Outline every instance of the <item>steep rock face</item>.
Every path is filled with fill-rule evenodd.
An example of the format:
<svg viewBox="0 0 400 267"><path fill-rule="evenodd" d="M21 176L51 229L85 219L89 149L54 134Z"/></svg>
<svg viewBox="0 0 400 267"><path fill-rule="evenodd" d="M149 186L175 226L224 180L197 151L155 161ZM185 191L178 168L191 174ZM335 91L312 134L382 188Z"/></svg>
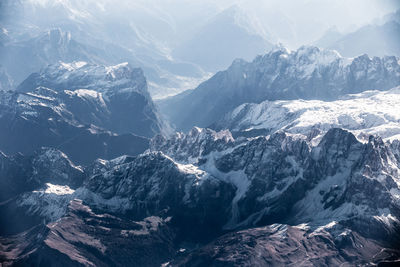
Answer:
<svg viewBox="0 0 400 267"><path fill-rule="evenodd" d="M185 239L191 238L203 240L220 232L230 211L229 206L234 194L233 186L210 175L191 164L179 164L160 152L141 155L128 163L115 166L109 171L93 176L85 182L85 188L95 194L94 198L99 195L103 200L98 202L98 208L109 210L125 214L136 219L140 219L150 215L157 215L172 216L172 222L180 228ZM194 226L197 231L192 231Z"/></svg>
<svg viewBox="0 0 400 267"><path fill-rule="evenodd" d="M162 131L163 126L156 109L147 90L147 83L145 78L141 69L132 68L126 63L108 67L99 65L89 64L85 62L74 62L69 64L62 63L51 65L40 72L32 74L16 88L20 92L31 92L41 85L61 93L66 93L72 95L72 97L96 98L105 108L96 107L105 113L110 113L104 125L97 125L117 133L134 133L142 136L151 137L156 133ZM79 116L82 110L77 109L74 113ZM66 90L71 91L71 93L64 91Z"/></svg>
<svg viewBox="0 0 400 267"><path fill-rule="evenodd" d="M0 93L0 122L4 127L0 127L0 147L5 153L10 154L21 152L25 154L31 154L42 146L56 147L71 156L74 161L85 164L91 163L95 158L112 158L124 154L136 155L144 151L148 146L148 139L134 134L127 134L117 135L95 125L105 126L110 120L110 113L100 93L88 90L65 91L57 92L47 88L40 87L32 92L26 93L6 92Z"/></svg>
<svg viewBox="0 0 400 267"><path fill-rule="evenodd" d="M387 91L368 91L358 94L347 95L336 101L302 100L278 101L265 101L259 104L244 104L239 106L232 111L226 114L222 120L212 126L217 129L229 129L236 135L248 135L271 134L282 130L290 133L304 136L304 138L309 140L316 139L312 142L318 142L323 135L330 129L335 127L339 127L350 131L360 139L368 141L368 134L378 135L386 140L392 140L398 138L400 133L399 114L395 107L400 105L400 88L396 87Z"/></svg>
<svg viewBox="0 0 400 267"><path fill-rule="evenodd" d="M181 161L185 161L197 160L203 156L205 156L214 151L219 151L224 150L228 147L233 147L235 141L229 131L223 131L217 132L207 128L207 129L195 127L187 134L180 132L175 133L172 137L167 137L160 135L155 136L151 141L150 146L150 150L157 151L161 151L169 155L173 155L174 159Z"/></svg>
<svg viewBox="0 0 400 267"><path fill-rule="evenodd" d="M391 233L397 229L399 224L399 204L398 200L399 176L399 164L389 146L385 144L378 138L371 137L367 144L360 143L349 133L345 134L340 130L336 129L328 132L318 147L312 151L314 160L307 173L314 176L317 170L321 172L318 183L310 190L306 194L304 198L293 206L293 221L299 220L303 221L312 220L318 224L329 221L333 218L337 221L345 222L367 236L377 239L390 239Z"/></svg>
<svg viewBox="0 0 400 267"><path fill-rule="evenodd" d="M156 109L148 93L146 80L140 69L132 69L127 63L108 67L80 62L75 62L70 64L62 63L51 65L39 73L33 74L24 81L18 88L17 92L0 92L0 121L3 126L0 130L0 148L9 155L18 152L30 154L35 150L43 146L56 147L68 154L76 162L88 164L98 157L109 159L125 154L136 155L143 152L148 146L148 138L159 133L165 133L168 128L160 118Z"/></svg>
<svg viewBox="0 0 400 267"><path fill-rule="evenodd" d="M387 90L400 84L400 72L399 59L393 56L386 56L382 58L369 58L366 54L353 59L341 57L337 52L329 50L322 50L316 47L302 47L295 51L289 51L283 48L274 50L263 56L259 56L249 63L242 60L237 60L226 70L218 73L189 93L182 97L178 96L165 100L160 105L162 111L169 116L170 121L179 129L187 130L194 126L207 127L223 117L225 113L244 103L259 103L265 100L307 99L333 100L345 94L354 93L359 93L366 90ZM188 107L187 103L191 103Z"/></svg>
<svg viewBox="0 0 400 267"><path fill-rule="evenodd" d="M302 198L304 193L313 184L313 180L303 181L303 171L309 160L309 149L304 141L294 140L284 134L277 134L268 138L262 137L251 141L214 160L217 169L229 177L232 175L239 173L239 177L235 178L238 189L235 201L232 210L231 227L240 224L244 224L271 223L282 220L290 210L291 206L297 201Z"/></svg>
<svg viewBox="0 0 400 267"><path fill-rule="evenodd" d="M5 264L40 266L128 266L159 266L173 255L175 251L173 241L175 235L169 224L169 220L156 217L148 217L141 221L132 221L120 218L107 214L94 213L90 208L78 200L72 200L68 206L68 213L58 221L36 227L23 233L5 238L0 238L1 251L0 256L1 261Z"/></svg>

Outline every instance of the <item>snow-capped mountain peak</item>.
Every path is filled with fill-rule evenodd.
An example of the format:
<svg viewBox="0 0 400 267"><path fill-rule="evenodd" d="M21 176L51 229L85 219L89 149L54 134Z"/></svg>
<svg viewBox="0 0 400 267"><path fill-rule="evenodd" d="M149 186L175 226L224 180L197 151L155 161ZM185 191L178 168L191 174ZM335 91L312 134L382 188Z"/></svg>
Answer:
<svg viewBox="0 0 400 267"><path fill-rule="evenodd" d="M237 60L226 70L218 73L208 80L204 82L191 92L165 100L162 104L162 109L179 129L188 130L195 126L208 127L238 106L245 103L259 103L266 100L292 100L296 99L317 100L335 100L346 94L359 93L369 90L386 90L400 85L400 69L399 58L394 57L370 58L366 55L353 58L346 58L339 55L336 51L310 46L304 46L295 51L290 51L284 48L278 48L262 56L258 56L251 62ZM189 107L185 103L192 103Z"/></svg>
<svg viewBox="0 0 400 267"><path fill-rule="evenodd" d="M41 72L30 75L16 90L26 92L34 89L38 86L45 86L53 89L64 90L89 89L97 91L106 94L112 94L117 91L135 91L144 95L150 99L147 89L147 83L142 70L138 68L132 68L127 62L112 66L108 66L92 64L82 61L68 63L60 62L57 64L50 65L42 70Z"/></svg>

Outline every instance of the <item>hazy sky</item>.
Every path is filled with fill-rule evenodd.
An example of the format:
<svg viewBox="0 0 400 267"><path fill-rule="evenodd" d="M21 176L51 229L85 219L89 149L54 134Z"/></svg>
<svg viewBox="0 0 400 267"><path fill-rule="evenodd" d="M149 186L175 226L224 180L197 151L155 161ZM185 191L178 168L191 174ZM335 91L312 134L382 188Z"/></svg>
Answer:
<svg viewBox="0 0 400 267"><path fill-rule="evenodd" d="M137 1L126 1L125 5L129 6L134 2L150 8L156 8L173 17L172 20L179 22L191 18L212 16L216 12L220 11L233 5L237 5L244 9L255 20L254 25L259 25L261 31L273 36L277 42L281 41L286 43L291 42L287 45L296 46L306 43L309 43L320 37L328 28L335 27L342 32L351 32L364 25L370 23L375 19L383 16L400 8L400 0L139 0Z"/></svg>
<svg viewBox="0 0 400 267"><path fill-rule="evenodd" d="M303 23L314 19L326 21L327 24L335 24L339 27L344 29L349 25L354 24L359 25L367 23L373 19L400 8L400 0L94 0L79 1L75 0L29 0L33 2L45 4L68 3L72 6L78 2L80 7L82 3L86 3L90 6L94 5L111 6L115 8L119 7L124 8L128 6L137 7L138 5L152 9L162 9L169 13L180 16L185 16L185 13L189 14L197 12L202 12L206 8L214 7L220 10L236 4L242 7L256 12L262 14L269 15L275 11L281 12L297 21Z"/></svg>
<svg viewBox="0 0 400 267"><path fill-rule="evenodd" d="M400 0L84 0L27 0L47 6L54 6L58 4L66 6L78 15L88 13L98 18L104 15L110 20L119 20L124 17L132 18L133 26L138 25L147 33L163 38L178 39L188 35L221 11L231 6L236 5L243 9L247 15L246 19L250 19L252 27L273 43L281 42L292 49L304 44L310 44L323 35L326 30L335 26L340 32L345 33L357 30L358 28L400 8Z"/></svg>
<svg viewBox="0 0 400 267"><path fill-rule="evenodd" d="M247 0L223 1L208 1L211 3L216 3L220 8L224 8L235 3L245 9L251 14L252 13L259 19L265 30L271 34L275 35L276 41L280 41L285 42L285 36L291 37L295 36L293 41L298 45L311 42L321 36L329 27L335 27L342 32L351 32L362 26L370 23L375 19L383 16L394 11L400 7L400 0L294 0ZM181 2L188 2L183 0Z"/></svg>

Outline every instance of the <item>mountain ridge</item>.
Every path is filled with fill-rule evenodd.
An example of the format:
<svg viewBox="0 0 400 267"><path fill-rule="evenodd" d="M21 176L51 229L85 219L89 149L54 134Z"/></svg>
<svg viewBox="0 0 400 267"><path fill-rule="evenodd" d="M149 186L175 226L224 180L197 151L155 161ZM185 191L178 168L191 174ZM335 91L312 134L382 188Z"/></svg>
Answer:
<svg viewBox="0 0 400 267"><path fill-rule="evenodd" d="M124 154L136 155L142 153L148 146L150 138L157 133L168 133L168 126L161 118L147 90L147 83L142 71L138 69L132 69L128 64L124 64L108 67L81 62L69 63L62 63L50 66L37 73L33 74L19 86L17 91L0 91L0 119L2 124L7 126L0 129L1 140L0 147L5 153L10 154L21 152L28 154L43 146L60 148L75 160L81 163L89 163L98 157L109 159Z"/></svg>
<svg viewBox="0 0 400 267"><path fill-rule="evenodd" d="M265 100L316 99L325 100L333 100L343 95L351 93L359 93L366 90L387 90L400 84L399 59L393 56L380 58L370 58L366 55L351 59L341 57L337 52L310 46L305 46L295 51L290 51L284 48L278 48L263 56L256 57L251 63L241 60L235 60L227 70L219 72L191 92L167 99L159 102L160 109L177 129L187 131L193 126L208 127L234 108L243 103L259 103ZM185 103L192 103L189 107Z"/></svg>

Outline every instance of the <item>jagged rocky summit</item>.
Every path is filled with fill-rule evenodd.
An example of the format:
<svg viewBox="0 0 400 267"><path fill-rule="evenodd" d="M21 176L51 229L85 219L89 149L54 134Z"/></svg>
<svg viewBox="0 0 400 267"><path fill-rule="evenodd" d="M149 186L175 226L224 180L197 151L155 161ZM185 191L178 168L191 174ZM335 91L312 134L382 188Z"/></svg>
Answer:
<svg viewBox="0 0 400 267"><path fill-rule="evenodd" d="M399 59L394 56L376 57L370 58L366 54L353 58L346 58L339 55L336 51L322 49L310 46L303 46L294 52L282 47L275 49L264 55L256 57L251 63L239 59L234 61L227 70L218 72L211 78L201 84L195 89L170 98L160 102L161 109L178 129L186 131L194 126L207 127L220 120L226 113L231 111L238 106L245 103L259 103L266 100L293 100L297 99L335 100L346 94L360 93L367 90L386 90L398 86L400 82L400 70Z"/></svg>

